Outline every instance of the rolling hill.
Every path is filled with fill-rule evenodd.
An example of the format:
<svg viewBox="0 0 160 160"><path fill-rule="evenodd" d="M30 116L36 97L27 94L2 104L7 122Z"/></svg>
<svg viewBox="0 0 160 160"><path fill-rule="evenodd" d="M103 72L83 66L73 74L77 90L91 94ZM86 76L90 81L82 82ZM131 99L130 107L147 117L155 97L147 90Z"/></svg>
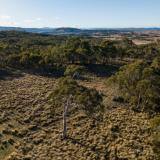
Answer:
<svg viewBox="0 0 160 160"><path fill-rule="evenodd" d="M101 28L81 29L68 27L54 28L29 28L11 27L0 27L0 31L20 31L25 32L38 33L54 35L104 35L116 33L120 33L137 32L147 32L160 31L160 28Z"/></svg>

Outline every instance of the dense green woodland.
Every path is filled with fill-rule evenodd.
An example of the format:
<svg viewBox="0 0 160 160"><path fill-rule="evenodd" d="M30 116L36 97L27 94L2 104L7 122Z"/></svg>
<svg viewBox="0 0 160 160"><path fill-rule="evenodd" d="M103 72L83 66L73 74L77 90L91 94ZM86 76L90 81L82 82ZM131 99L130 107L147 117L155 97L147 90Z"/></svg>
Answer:
<svg viewBox="0 0 160 160"><path fill-rule="evenodd" d="M105 65L118 60L122 61L127 59L131 60L136 59L145 59L146 61L150 61L159 55L160 49L160 45L158 42L155 44L137 46L133 44L131 40L125 38L121 41L106 41L102 39L85 37L75 37L67 36L69 37L59 36L52 36L33 34L29 33L17 32L0 32L0 45L1 65L13 66L19 68L44 69L51 69L52 71L60 67L64 68L66 65L71 64L87 65L88 64L101 64Z"/></svg>
<svg viewBox="0 0 160 160"><path fill-rule="evenodd" d="M135 112L147 112L152 117L154 117L153 124L154 136L155 152L159 155L160 142L159 133L160 119L158 116L160 109L160 44L158 41L155 43L144 45L136 45L130 40L127 37L120 41L110 41L99 38L69 36L52 36L28 33L9 31L11 32L0 32L0 65L1 69L6 68L13 68L25 70L31 70L54 74L74 78L76 71L80 76L88 72L88 66L94 65L94 67L112 65L123 65L117 73L107 80L107 84L110 83L117 86L120 94L113 100L123 103L128 103ZM85 108L88 101L88 109L93 109L93 104L95 105L100 101L102 101L102 96L98 94L95 90L88 90L80 86L72 80L66 80L66 79L60 82L60 86L54 94L60 97L69 95L70 90L74 91L76 102L81 102ZM75 89L79 87L79 90Z"/></svg>

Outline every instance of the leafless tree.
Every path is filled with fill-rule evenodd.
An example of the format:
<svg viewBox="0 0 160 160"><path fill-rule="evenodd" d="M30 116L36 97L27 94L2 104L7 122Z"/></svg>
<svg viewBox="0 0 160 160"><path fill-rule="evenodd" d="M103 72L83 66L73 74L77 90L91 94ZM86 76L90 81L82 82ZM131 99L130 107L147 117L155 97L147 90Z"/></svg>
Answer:
<svg viewBox="0 0 160 160"><path fill-rule="evenodd" d="M63 119L63 139L66 139L67 137L67 119L68 109L71 105L72 101L71 103L72 99L72 95L70 95L67 100L64 106Z"/></svg>

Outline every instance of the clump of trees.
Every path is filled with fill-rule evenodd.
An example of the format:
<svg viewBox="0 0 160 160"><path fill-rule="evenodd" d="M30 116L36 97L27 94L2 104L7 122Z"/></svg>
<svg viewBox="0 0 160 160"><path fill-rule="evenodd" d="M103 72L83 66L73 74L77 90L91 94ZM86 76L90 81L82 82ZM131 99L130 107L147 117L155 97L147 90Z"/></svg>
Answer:
<svg viewBox="0 0 160 160"><path fill-rule="evenodd" d="M150 64L144 61L140 60L128 65L122 67L118 73L111 77L109 81L117 85L122 95L125 100L132 104L134 110L145 111L149 112L154 111L159 111L160 107L160 83L159 79L160 77L157 73L154 63Z"/></svg>
<svg viewBox="0 0 160 160"><path fill-rule="evenodd" d="M117 60L134 59L145 59L148 61L150 61L160 54L160 47L159 43L138 46L133 43L132 40L125 38L120 41L110 41L99 38L100 39L83 37L69 36L49 36L37 34L18 32L0 32L0 57L3 57L3 64L6 64L8 66L22 68L22 67L27 69L30 68L34 69L35 68L43 68L41 69L47 68L51 69L56 66L65 65L79 65L84 66L90 64L100 64L105 65L113 62L117 62Z"/></svg>
<svg viewBox="0 0 160 160"><path fill-rule="evenodd" d="M102 108L102 101L103 99L101 94L95 89L90 89L80 85L74 80L70 78L61 78L59 81L57 89L51 94L51 95L56 102L59 103L64 102L60 100L62 100L71 95L72 95L74 103L76 104L88 114L91 115L92 113L96 113L96 111L102 110L99 108Z"/></svg>
<svg viewBox="0 0 160 160"><path fill-rule="evenodd" d="M158 74L160 74L160 56L159 56L155 58L152 63L152 67L155 69Z"/></svg>
<svg viewBox="0 0 160 160"><path fill-rule="evenodd" d="M63 78L59 81L57 89L50 95L50 96L55 106L64 106L63 117L63 138L66 138L67 136L67 116L69 111L67 110L72 110L73 108L77 110L83 110L87 115L91 117L99 113L102 113L104 107L102 103L103 99L102 95L97 91L94 89L89 89L78 84L75 80L68 78Z"/></svg>

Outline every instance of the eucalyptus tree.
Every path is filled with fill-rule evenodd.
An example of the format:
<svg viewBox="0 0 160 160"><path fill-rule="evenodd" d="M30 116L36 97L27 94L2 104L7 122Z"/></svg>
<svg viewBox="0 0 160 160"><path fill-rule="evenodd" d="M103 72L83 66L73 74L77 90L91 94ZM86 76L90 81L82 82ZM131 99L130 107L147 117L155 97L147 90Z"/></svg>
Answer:
<svg viewBox="0 0 160 160"><path fill-rule="evenodd" d="M68 117L67 116L70 110L74 108L76 108L76 110L82 110L90 117L91 117L98 113L102 113L104 107L102 103L103 98L101 94L97 91L94 89L89 89L85 87L78 84L75 80L68 78L63 78L59 81L57 89L50 95L50 96L54 103L55 104L57 104L57 106L63 106L64 110L63 111L63 137L64 139L67 138L67 121Z"/></svg>

